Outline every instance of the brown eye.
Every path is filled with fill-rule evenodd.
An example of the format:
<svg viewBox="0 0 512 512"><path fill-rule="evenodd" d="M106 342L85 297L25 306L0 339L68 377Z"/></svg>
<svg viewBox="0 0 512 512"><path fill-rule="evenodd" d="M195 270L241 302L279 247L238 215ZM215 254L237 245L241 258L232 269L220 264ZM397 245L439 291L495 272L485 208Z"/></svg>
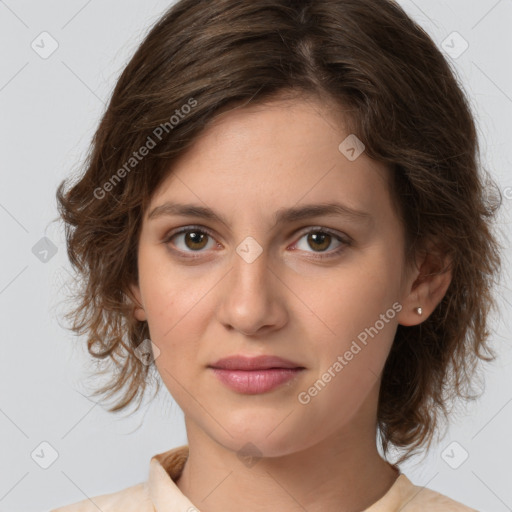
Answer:
<svg viewBox="0 0 512 512"><path fill-rule="evenodd" d="M178 251L183 253L200 252L208 246L208 241L212 242L209 248L215 247L215 241L209 233L201 229L190 227L188 227L172 234L167 237L164 243L174 245Z"/></svg>
<svg viewBox="0 0 512 512"><path fill-rule="evenodd" d="M187 248L195 250L201 249L205 247L208 235L204 233L197 231L189 231L184 234L184 242Z"/></svg>
<svg viewBox="0 0 512 512"><path fill-rule="evenodd" d="M321 232L312 232L307 235L307 240L311 247L322 251L329 248L332 239L331 235Z"/></svg>
<svg viewBox="0 0 512 512"><path fill-rule="evenodd" d="M326 228L322 228L318 227L303 234L299 241L295 244L294 249L299 249L313 255L309 257L320 259L325 259L337 256L348 246L352 244L350 239L345 240L342 236L332 233ZM327 250L332 247L333 242L337 242L337 243L332 250Z"/></svg>

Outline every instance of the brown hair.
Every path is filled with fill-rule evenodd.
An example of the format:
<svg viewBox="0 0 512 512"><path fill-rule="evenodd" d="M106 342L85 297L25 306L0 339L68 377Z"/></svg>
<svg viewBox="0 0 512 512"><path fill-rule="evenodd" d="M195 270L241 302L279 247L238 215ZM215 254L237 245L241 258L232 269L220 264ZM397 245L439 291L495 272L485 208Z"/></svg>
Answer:
<svg viewBox="0 0 512 512"><path fill-rule="evenodd" d="M500 267L499 247L490 223L501 203L501 193L484 195L485 186L497 188L480 163L476 130L470 106L449 65L427 33L392 0L180 0L152 28L121 75L92 142L81 177L65 191L63 180L57 191L59 213L65 223L69 259L82 278L77 295L77 307L66 316L73 319L72 329L78 334L86 334L90 355L110 362L112 380L95 392L109 397L120 395L111 412L126 408L137 396L142 400L150 369L133 352L149 335L147 323L135 320L128 285L137 282L137 246L143 215L155 190L171 170L173 161L187 150L208 123L228 108L265 102L282 93L314 95L346 109L349 130L365 143L367 156L388 164L393 173L393 192L404 228L408 261L433 236L452 260L453 279L444 298L429 318L417 326L399 326L383 372L378 410L378 423L382 446L387 453L390 444L406 450L401 462L426 442L429 446L441 416L446 420L450 400L460 397L470 398L471 380L479 359L490 361L496 356L488 345L488 312L496 305L490 289Z"/></svg>

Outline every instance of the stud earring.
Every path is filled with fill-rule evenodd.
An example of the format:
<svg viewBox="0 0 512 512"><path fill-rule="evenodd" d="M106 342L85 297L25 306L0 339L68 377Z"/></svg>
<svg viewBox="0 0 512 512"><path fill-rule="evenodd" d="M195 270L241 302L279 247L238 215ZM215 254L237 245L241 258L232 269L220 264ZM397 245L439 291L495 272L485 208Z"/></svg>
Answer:
<svg viewBox="0 0 512 512"><path fill-rule="evenodd" d="M417 307L416 309L415 307L415 311L416 311L418 315L422 315L422 309L421 307Z"/></svg>

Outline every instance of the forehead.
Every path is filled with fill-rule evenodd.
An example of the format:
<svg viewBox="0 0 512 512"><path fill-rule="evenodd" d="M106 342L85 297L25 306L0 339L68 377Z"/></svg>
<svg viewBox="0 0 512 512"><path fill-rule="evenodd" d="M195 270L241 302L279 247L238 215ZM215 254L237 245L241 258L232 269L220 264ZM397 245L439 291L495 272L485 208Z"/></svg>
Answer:
<svg viewBox="0 0 512 512"><path fill-rule="evenodd" d="M314 158L334 147L336 149L343 134L349 134L349 116L343 114L341 108L311 96L300 96L291 98L286 97L244 107L239 106L223 111L212 120L198 138L196 142L196 150L184 155L192 158L197 157L202 152L214 155L220 152L226 157L233 157L239 161L241 150L244 154L247 165L250 158L265 158L271 154L274 158L279 157L279 161L293 162L299 160Z"/></svg>
<svg viewBox="0 0 512 512"><path fill-rule="evenodd" d="M217 209L235 210L238 218L255 211L268 213L268 223L275 223L277 210L302 204L329 203L341 203L354 210L377 211L379 206L385 207L381 193L388 191L389 173L386 166L369 158L364 152L353 161L340 148L340 144L353 135L348 132L348 119L341 110L315 99L299 98L273 101L248 107L231 109L223 112L210 123L191 146L169 169L169 174L153 197L148 214L165 201L195 204Z"/></svg>

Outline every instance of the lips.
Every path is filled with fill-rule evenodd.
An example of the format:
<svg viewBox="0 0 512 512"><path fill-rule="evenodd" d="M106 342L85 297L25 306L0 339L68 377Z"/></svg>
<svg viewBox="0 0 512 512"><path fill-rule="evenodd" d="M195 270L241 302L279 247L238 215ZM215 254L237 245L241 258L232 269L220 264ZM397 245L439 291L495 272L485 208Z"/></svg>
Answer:
<svg viewBox="0 0 512 512"><path fill-rule="evenodd" d="M234 356L222 359L209 366L213 373L225 386L238 393L252 395L266 393L294 380L305 368L294 362L275 356L261 356L255 357Z"/></svg>
<svg viewBox="0 0 512 512"><path fill-rule="evenodd" d="M214 368L228 370L243 370L247 371L256 370L267 370L273 368L278 368L291 369L295 368L300 369L305 368L300 365L291 361L275 356L264 356L251 357L241 356L233 356L219 360L209 367Z"/></svg>

